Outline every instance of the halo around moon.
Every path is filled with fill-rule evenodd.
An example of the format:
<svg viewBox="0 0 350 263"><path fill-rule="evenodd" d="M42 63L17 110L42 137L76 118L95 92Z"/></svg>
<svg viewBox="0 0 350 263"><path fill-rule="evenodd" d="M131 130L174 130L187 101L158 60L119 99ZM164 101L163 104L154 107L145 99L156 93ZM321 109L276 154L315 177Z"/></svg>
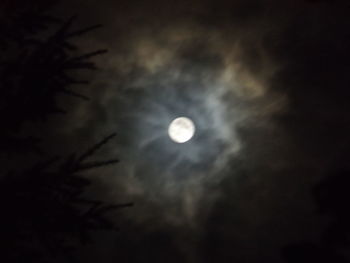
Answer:
<svg viewBox="0 0 350 263"><path fill-rule="evenodd" d="M195 126L192 120L186 117L178 117L171 122L169 126L168 131L169 136L174 142L179 143L184 143L190 140L193 136L195 132Z"/></svg>

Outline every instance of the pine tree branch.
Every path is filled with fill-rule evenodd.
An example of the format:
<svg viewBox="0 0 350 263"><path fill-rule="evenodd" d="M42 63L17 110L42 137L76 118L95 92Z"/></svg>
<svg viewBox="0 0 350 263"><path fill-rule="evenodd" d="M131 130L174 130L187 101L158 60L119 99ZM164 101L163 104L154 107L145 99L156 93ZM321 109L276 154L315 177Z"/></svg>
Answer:
<svg viewBox="0 0 350 263"><path fill-rule="evenodd" d="M78 158L78 163L80 163L82 162L92 155L99 149L104 145L110 140L116 136L116 133L112 133L112 134L103 139L103 140L95 145L91 148L89 149Z"/></svg>
<svg viewBox="0 0 350 263"><path fill-rule="evenodd" d="M86 163L77 167L76 171L89 170L93 168L98 168L104 166L106 166L118 163L120 161L116 159L111 159L113 160L102 161L98 161Z"/></svg>
<svg viewBox="0 0 350 263"><path fill-rule="evenodd" d="M72 96L85 100L90 100L90 98L88 98L88 97L75 92L67 89L63 89L59 90L63 93L64 93L68 95Z"/></svg>
<svg viewBox="0 0 350 263"><path fill-rule="evenodd" d="M72 32L66 35L67 38L76 37L74 36L79 36L88 32L99 28L103 26L100 24L96 24L98 25L95 25L79 30Z"/></svg>

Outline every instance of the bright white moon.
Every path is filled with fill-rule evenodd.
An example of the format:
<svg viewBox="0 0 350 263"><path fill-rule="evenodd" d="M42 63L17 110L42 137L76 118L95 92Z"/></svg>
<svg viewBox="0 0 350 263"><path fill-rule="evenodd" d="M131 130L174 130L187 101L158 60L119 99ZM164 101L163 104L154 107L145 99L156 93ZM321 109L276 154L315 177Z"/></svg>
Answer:
<svg viewBox="0 0 350 263"><path fill-rule="evenodd" d="M186 117L181 117L174 119L170 124L168 130L169 137L175 142L178 143L183 143L189 141L193 136L195 132L195 126L191 119L190 119Z"/></svg>

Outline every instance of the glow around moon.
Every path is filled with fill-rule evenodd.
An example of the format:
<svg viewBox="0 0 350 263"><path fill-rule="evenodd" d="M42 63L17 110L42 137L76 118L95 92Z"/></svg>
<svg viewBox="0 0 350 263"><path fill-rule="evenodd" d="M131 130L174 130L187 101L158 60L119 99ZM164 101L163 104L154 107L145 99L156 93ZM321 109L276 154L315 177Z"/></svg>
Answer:
<svg viewBox="0 0 350 263"><path fill-rule="evenodd" d="M195 132L195 126L191 119L190 119L186 117L180 117L175 119L170 123L168 131L169 136L174 142L179 143L184 143L190 140L193 136Z"/></svg>

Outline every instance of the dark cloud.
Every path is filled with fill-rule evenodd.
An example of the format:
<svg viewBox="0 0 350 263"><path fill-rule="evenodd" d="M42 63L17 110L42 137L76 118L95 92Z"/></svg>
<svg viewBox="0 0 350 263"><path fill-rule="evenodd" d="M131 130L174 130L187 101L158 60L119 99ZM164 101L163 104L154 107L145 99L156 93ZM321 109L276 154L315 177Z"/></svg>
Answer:
<svg viewBox="0 0 350 263"><path fill-rule="evenodd" d="M125 228L119 235L106 235L99 237L100 245L85 254L92 260L94 252L97 260L103 256L105 262L114 262L119 257L129 262L250 262L283 262L278 251L286 244L304 239L317 239L324 222L316 213L310 190L334 163L341 167L348 147L348 76L349 62L347 51L349 44L348 6L342 4L312 3L304 1L212 1L153 2L75 1L63 3L57 12L72 13L80 11L82 23L99 22L106 24L104 29L82 42L83 48L107 47L110 53L98 60L101 70L93 77L93 84L87 91L93 99L90 104L73 105L71 119L53 133L64 138L76 138L82 145L116 129L119 139L100 155L117 155L121 160L120 164L97 175L90 174L101 185L92 190L93 194L117 202L126 200L136 202L134 207L117 215L115 220ZM177 116L190 116L196 124L197 132L192 141L183 145L177 145L170 141L166 133L169 122Z"/></svg>

